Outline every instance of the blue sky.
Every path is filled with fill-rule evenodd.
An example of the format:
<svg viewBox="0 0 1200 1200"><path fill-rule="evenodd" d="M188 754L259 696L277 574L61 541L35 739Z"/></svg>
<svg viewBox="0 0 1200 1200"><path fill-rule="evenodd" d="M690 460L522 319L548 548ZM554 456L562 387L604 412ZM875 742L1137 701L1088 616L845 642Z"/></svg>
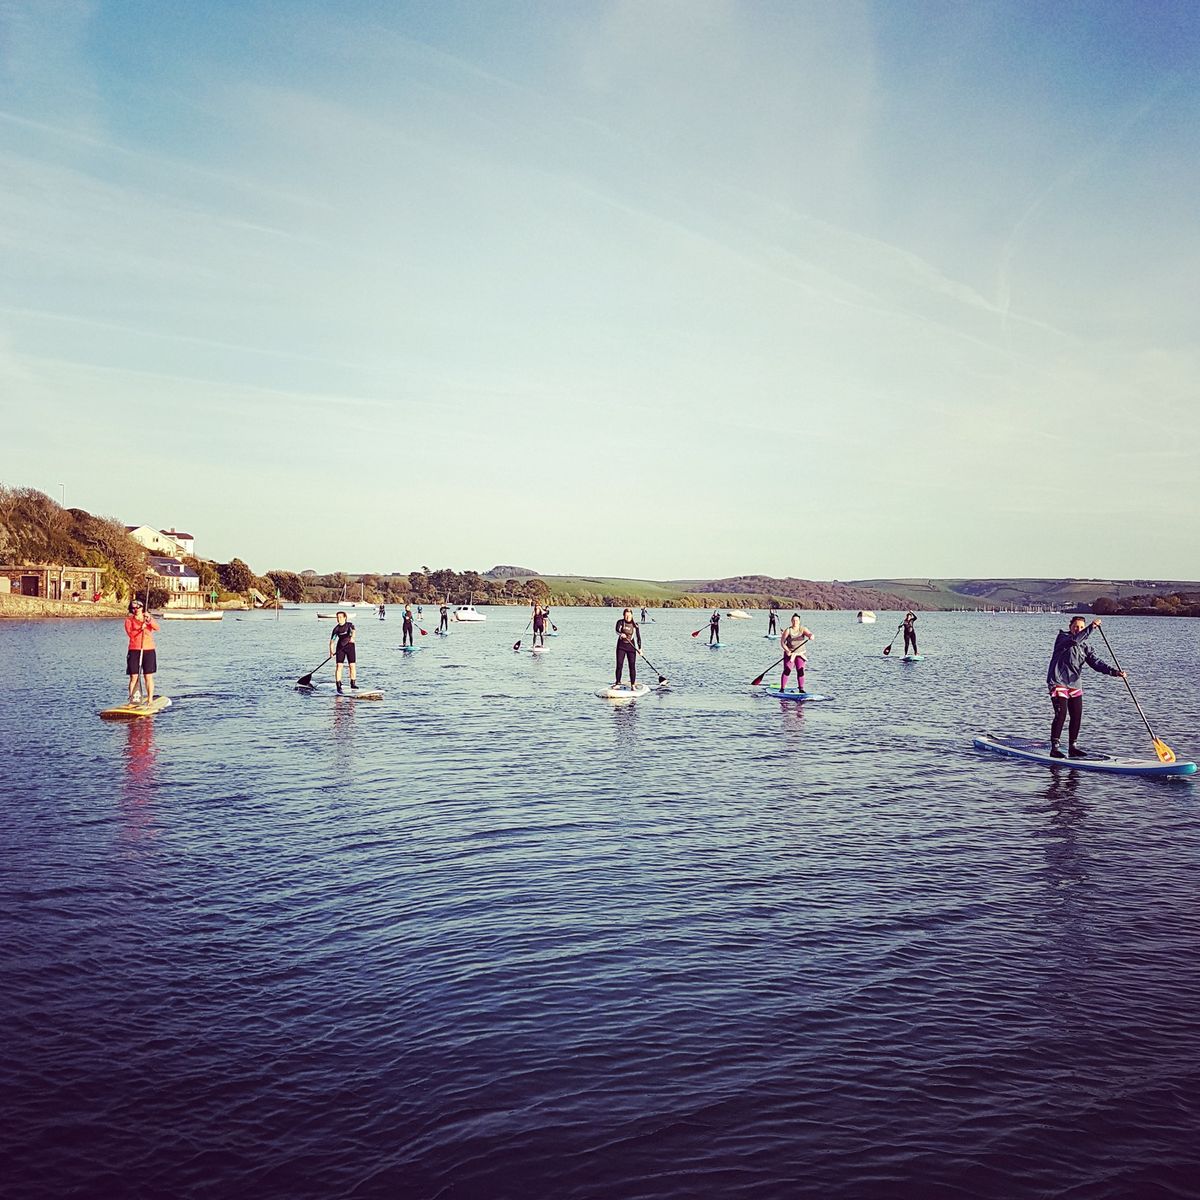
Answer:
<svg viewBox="0 0 1200 1200"><path fill-rule="evenodd" d="M1200 576L1200 227L1200 7L1190 3L736 3L708 0L571 3L0 3L0 481L32 485L93 511L196 533L201 553L266 568L381 570L514 563L545 571L688 577L757 571L822 578L898 575Z"/></svg>

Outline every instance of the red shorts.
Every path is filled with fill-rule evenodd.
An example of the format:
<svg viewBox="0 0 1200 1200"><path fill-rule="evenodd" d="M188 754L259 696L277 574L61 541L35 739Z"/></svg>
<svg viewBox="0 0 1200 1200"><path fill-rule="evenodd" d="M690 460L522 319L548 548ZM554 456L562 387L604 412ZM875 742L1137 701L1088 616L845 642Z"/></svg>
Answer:
<svg viewBox="0 0 1200 1200"><path fill-rule="evenodd" d="M1081 698L1083 694L1082 689L1078 688L1073 688L1062 685L1055 685L1050 688L1050 694L1052 698Z"/></svg>

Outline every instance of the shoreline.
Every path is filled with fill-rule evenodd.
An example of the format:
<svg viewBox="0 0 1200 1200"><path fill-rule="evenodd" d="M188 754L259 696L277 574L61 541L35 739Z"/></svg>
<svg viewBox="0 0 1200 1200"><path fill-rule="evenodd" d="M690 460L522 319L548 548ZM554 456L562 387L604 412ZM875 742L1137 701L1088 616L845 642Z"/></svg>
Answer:
<svg viewBox="0 0 1200 1200"><path fill-rule="evenodd" d="M112 619L123 618L126 614L126 606L114 602L66 601L51 600L41 597L1 594L0 599L0 620L57 619Z"/></svg>

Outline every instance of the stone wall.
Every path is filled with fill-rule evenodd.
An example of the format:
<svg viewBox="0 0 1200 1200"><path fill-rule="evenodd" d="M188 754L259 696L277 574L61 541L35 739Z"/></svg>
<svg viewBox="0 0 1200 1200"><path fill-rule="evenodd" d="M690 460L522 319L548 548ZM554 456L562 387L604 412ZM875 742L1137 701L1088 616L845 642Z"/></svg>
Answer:
<svg viewBox="0 0 1200 1200"><path fill-rule="evenodd" d="M0 619L83 618L123 618L126 614L126 606L103 600L95 605L89 601L78 602L49 600L39 597L28 597L17 594L0 594Z"/></svg>

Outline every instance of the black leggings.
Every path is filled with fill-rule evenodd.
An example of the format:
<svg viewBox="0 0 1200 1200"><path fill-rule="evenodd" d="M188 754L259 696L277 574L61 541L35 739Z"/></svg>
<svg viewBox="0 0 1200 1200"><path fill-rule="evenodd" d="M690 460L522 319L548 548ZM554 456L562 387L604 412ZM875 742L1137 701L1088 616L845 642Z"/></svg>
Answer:
<svg viewBox="0 0 1200 1200"><path fill-rule="evenodd" d="M918 654L917 641L915 631L910 632L907 628L904 632L904 653ZM909 648L911 642L911 652Z"/></svg>
<svg viewBox="0 0 1200 1200"><path fill-rule="evenodd" d="M402 628L402 645L413 645L413 625L411 621L404 621Z"/></svg>
<svg viewBox="0 0 1200 1200"><path fill-rule="evenodd" d="M448 616L441 616L439 623L439 632L448 632Z"/></svg>
<svg viewBox="0 0 1200 1200"><path fill-rule="evenodd" d="M1064 722L1069 714L1069 745L1074 746L1078 737L1082 721L1083 701L1082 696L1074 697L1052 696L1054 714L1051 730L1051 741L1056 744L1060 739Z"/></svg>
<svg viewBox="0 0 1200 1200"><path fill-rule="evenodd" d="M636 685L636 647L631 643L619 640L616 647L616 680L619 684L622 679L624 661L628 661L630 687Z"/></svg>
<svg viewBox="0 0 1200 1200"><path fill-rule="evenodd" d="M775 616L771 615L769 619L768 633L773 634L777 632L777 624Z"/></svg>
<svg viewBox="0 0 1200 1200"><path fill-rule="evenodd" d="M710 636L709 643L711 644L719 641L719 626L717 625L710 624Z"/></svg>

